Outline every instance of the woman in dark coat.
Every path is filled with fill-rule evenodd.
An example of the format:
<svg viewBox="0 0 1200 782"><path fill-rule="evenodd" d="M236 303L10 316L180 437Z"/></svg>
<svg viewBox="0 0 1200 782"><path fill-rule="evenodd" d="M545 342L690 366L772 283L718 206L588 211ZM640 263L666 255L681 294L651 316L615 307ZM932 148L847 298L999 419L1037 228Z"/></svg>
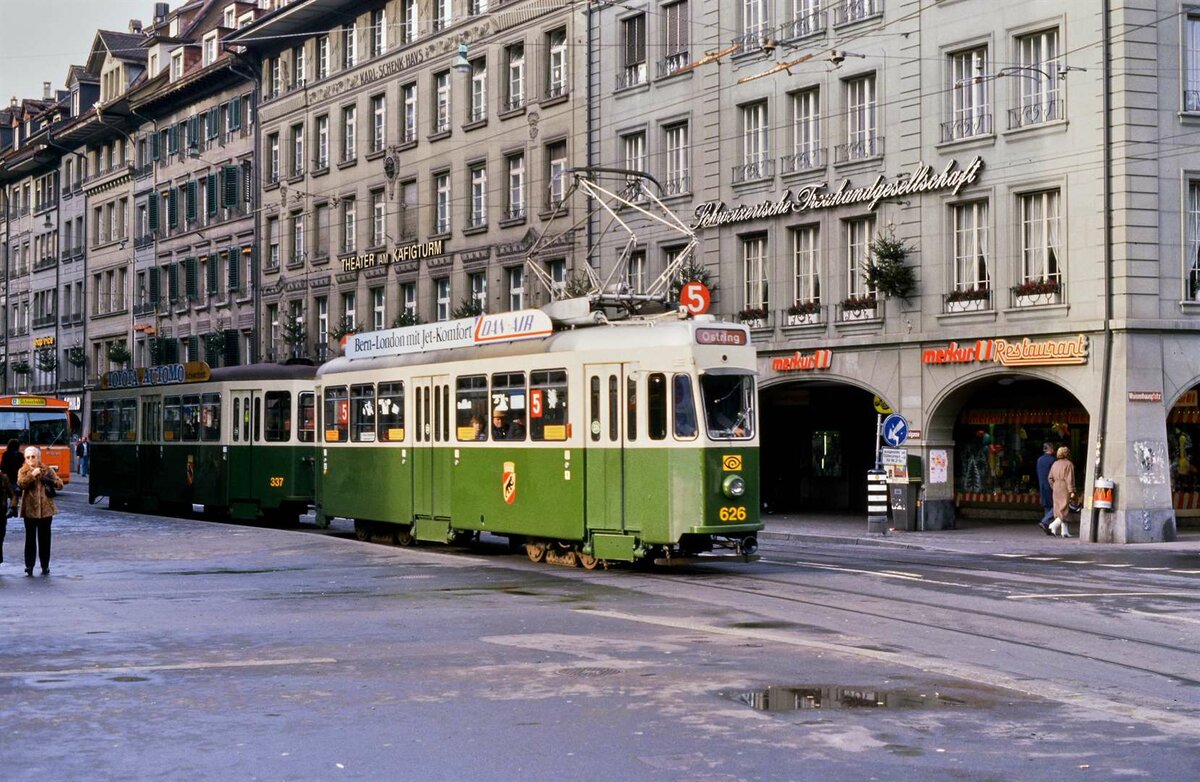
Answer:
<svg viewBox="0 0 1200 782"><path fill-rule="evenodd" d="M8 488L5 494L5 516L0 521L0 562L3 562L2 547L6 535L8 518L16 515L15 510L17 503L17 493L16 484L18 472L23 464L23 458L19 448L19 440L11 439L8 443L6 449L0 459L0 472L8 483ZM9 501L14 510L9 514Z"/></svg>
<svg viewBox="0 0 1200 782"><path fill-rule="evenodd" d="M1056 455L1057 459L1051 468L1048 478L1052 488L1054 519L1049 528L1052 534L1059 534L1063 537L1070 537L1068 522L1069 504L1076 496L1074 467L1070 459L1070 450L1066 446L1058 447Z"/></svg>
<svg viewBox="0 0 1200 782"><path fill-rule="evenodd" d="M52 486L55 491L61 491L64 485L57 473L42 463L40 449L30 446L24 452L24 463L18 474L18 485L22 491L21 508L26 530L25 551L26 576L31 576L35 560L40 559L43 576L48 574L51 545L51 519L57 512L57 506L47 494L47 485Z"/></svg>

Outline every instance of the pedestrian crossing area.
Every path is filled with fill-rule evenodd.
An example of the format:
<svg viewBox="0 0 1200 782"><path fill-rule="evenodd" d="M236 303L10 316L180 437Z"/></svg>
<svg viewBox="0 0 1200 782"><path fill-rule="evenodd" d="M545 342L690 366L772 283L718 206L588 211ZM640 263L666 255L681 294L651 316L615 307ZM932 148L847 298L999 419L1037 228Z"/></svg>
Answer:
<svg viewBox="0 0 1200 782"><path fill-rule="evenodd" d="M991 556L1008 559L1036 562L1054 562L1075 565L1088 565L1113 569L1126 569L1132 571L1153 572L1186 575L1200 575L1200 569L1188 569L1172 568L1164 566L1141 566L1130 563L1106 563L1093 560L1051 556L1015 553L995 553Z"/></svg>

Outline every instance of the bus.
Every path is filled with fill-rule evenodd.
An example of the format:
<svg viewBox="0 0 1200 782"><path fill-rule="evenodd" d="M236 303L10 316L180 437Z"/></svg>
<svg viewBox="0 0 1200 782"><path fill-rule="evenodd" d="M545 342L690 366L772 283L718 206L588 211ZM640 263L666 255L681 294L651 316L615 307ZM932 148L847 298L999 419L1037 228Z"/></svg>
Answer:
<svg viewBox="0 0 1200 782"><path fill-rule="evenodd" d="M69 483L72 450L69 405L65 400L49 397L29 395L0 396L0 446L6 445L10 441L16 439L23 451L26 446L33 445L41 449L43 462L56 471L64 483Z"/></svg>

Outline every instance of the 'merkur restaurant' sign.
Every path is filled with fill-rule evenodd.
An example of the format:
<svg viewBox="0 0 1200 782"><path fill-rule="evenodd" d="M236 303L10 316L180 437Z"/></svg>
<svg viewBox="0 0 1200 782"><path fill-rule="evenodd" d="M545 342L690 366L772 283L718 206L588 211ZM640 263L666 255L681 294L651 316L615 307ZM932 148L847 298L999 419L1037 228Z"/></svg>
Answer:
<svg viewBox="0 0 1200 782"><path fill-rule="evenodd" d="M922 364L998 363L1005 366L1034 366L1079 365L1086 364L1088 355L1088 336L1081 334L1067 338L1054 338L1036 341L1026 337L1016 341L998 338L979 340L973 343L960 344L954 341L944 348L927 348L922 353Z"/></svg>
<svg viewBox="0 0 1200 782"><path fill-rule="evenodd" d="M819 349L809 354L803 354L798 351L790 356L775 357L772 362L772 370L780 372L805 371L827 369L831 368L832 358L832 351L827 349Z"/></svg>

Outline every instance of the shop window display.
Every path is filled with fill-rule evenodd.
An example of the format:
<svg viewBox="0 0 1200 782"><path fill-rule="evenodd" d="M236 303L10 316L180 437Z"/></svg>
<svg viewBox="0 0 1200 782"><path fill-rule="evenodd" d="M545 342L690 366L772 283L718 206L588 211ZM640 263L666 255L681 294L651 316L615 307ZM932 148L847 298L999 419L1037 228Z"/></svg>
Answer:
<svg viewBox="0 0 1200 782"><path fill-rule="evenodd" d="M1035 464L1042 451L1042 444L1048 441L1069 447L1074 455L1087 453L1088 419L1086 412L1076 409L1044 409L1040 410L973 410L963 414L955 428L956 458L955 489L959 503L997 503L1005 505L1037 505L1039 501Z"/></svg>

